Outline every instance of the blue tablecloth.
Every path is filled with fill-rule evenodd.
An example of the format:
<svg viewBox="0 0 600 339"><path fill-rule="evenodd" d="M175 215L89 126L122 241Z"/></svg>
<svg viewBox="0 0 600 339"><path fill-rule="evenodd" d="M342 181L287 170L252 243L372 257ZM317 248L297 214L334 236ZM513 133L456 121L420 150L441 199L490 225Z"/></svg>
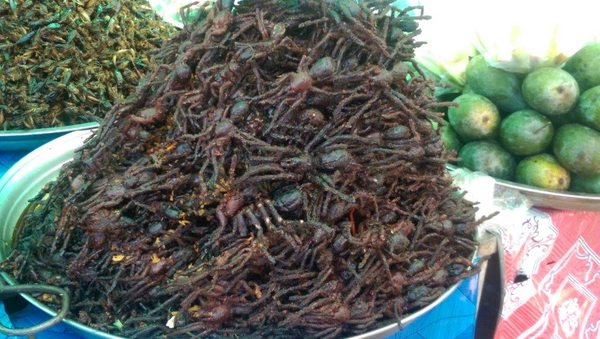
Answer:
<svg viewBox="0 0 600 339"><path fill-rule="evenodd" d="M0 178L7 172L9 168L21 158L27 154L26 152L4 152L0 151Z"/></svg>

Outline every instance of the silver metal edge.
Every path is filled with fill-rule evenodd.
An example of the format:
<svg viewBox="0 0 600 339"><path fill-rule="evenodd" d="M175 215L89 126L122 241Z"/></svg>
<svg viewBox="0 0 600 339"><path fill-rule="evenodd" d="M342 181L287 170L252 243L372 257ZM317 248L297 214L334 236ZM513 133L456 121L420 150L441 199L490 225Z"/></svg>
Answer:
<svg viewBox="0 0 600 339"><path fill-rule="evenodd" d="M76 149L93 134L93 130L84 130L69 133L46 144L30 153L13 165L0 181L0 200L11 199L12 204L0 204L0 215L10 216L5 225L1 225L4 220L0 220L1 231L3 234L2 238L6 239L7 233L12 237L17 220L26 207L29 199L33 198L46 183L54 179L63 165L71 160ZM96 330L70 319L65 319L63 322L80 331L80 335L87 337L95 338L120 339L120 337ZM17 190L10 187L11 182L21 180L41 164L46 163L53 159L56 163L28 181L25 188L21 187ZM26 294L20 294L34 306L50 316L55 316L56 312L30 295ZM8 256L12 244L2 243L0 247L0 256L2 260ZM9 284L14 285L18 283L7 273L0 272L0 276Z"/></svg>
<svg viewBox="0 0 600 339"><path fill-rule="evenodd" d="M83 130L88 130L97 128L99 124L95 122L90 122L88 123L66 126L47 128L28 130L18 130L0 131L0 151L17 152L28 151L33 150L50 141L58 137L74 131Z"/></svg>
<svg viewBox="0 0 600 339"><path fill-rule="evenodd" d="M455 292L459 285L463 280L461 280L451 286L441 295L434 301L425 307L419 310L404 317L400 321L401 325L407 325L411 323L421 316L422 316L430 311L448 298L451 294ZM367 339L382 338L396 333L401 331L397 323L393 323L380 328L355 336L349 337L346 339Z"/></svg>
<svg viewBox="0 0 600 339"><path fill-rule="evenodd" d="M543 207L556 209L569 210L596 211L600 211L600 195L582 193L558 191L547 190L504 180L494 178L496 187L516 190L527 197L536 207ZM450 164L445 167L451 172L460 168L466 171L470 170L462 168Z"/></svg>
<svg viewBox="0 0 600 339"><path fill-rule="evenodd" d="M36 129L26 130L12 130L0 131L0 138L9 137L26 137L42 135L58 133L67 133L79 130L90 129L96 128L100 125L96 122L89 122L80 124L65 126L53 127Z"/></svg>

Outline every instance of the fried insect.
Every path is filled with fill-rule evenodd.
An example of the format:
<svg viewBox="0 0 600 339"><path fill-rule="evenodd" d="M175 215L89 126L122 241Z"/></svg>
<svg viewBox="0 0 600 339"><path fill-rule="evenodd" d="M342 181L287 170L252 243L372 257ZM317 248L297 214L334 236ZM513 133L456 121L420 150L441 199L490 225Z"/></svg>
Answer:
<svg viewBox="0 0 600 339"><path fill-rule="evenodd" d="M132 94L143 75L154 70L158 63L153 54L175 29L162 21L152 10L146 0L117 1L113 0L73 1L42 0L38 1L13 0L0 2L0 130L31 129L69 125L101 120L114 104Z"/></svg>

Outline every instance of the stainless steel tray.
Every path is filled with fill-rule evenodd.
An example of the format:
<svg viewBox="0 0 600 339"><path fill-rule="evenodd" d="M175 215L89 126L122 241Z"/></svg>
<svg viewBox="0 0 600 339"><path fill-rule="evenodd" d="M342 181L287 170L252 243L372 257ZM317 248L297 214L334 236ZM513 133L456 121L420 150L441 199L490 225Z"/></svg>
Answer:
<svg viewBox="0 0 600 339"><path fill-rule="evenodd" d="M27 155L12 166L6 174L0 180L0 262L8 257L12 251L14 230L20 217L32 198L49 182L55 179L63 165L71 160L75 150L83 144L85 140L92 135L92 131L88 129L69 133L45 144ZM66 324L70 326L85 338L119 338L119 337L103 333L72 320L63 320ZM56 312L29 295L21 294L24 298L36 307L51 316L55 316ZM13 285L18 284L10 275L0 271L0 275L8 284Z"/></svg>
<svg viewBox="0 0 600 339"><path fill-rule="evenodd" d="M499 179L494 179L496 188L505 189L509 189L517 191L526 197L532 202L533 206L540 207L564 210L575 210L600 211L600 195L560 191L556 191L548 190ZM449 164L447 167L450 173L459 168Z"/></svg>
<svg viewBox="0 0 600 339"><path fill-rule="evenodd" d="M16 130L0 131L0 151L26 151L33 150L46 143L58 137L74 131L83 130L90 130L98 127L98 123L94 122L66 126L28 130Z"/></svg>
<svg viewBox="0 0 600 339"><path fill-rule="evenodd" d="M38 148L17 162L0 180L0 261L6 259L11 253L13 246L13 237L14 231L20 217L28 205L30 199L34 197L46 184L56 178L62 166L71 160L75 151L92 135L93 130L86 130L73 132L58 138ZM458 283L452 286L434 302L416 312L406 316L401 321L401 325L407 325L431 310L451 295L458 288ZM87 338L121 338L97 330L72 320L63 321L80 332L79 334ZM380 328L351 338L355 339L380 338L391 335L399 331L398 324L394 323ZM29 295L22 295L27 301L53 317L57 313ZM9 274L2 272L0 275L8 284L13 285L17 283Z"/></svg>

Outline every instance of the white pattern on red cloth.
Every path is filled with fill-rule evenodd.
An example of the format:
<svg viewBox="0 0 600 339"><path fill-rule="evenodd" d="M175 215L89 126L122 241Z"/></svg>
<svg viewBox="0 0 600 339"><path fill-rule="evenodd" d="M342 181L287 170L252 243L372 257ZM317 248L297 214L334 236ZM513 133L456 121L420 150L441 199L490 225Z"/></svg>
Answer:
<svg viewBox="0 0 600 339"><path fill-rule="evenodd" d="M495 337L499 339L510 338L600 338L600 258L600 212L579 212L546 210L552 221L549 225L542 222L544 213L536 212L542 219L531 218L525 222L519 232L525 239L513 236L518 232L508 227L502 230L505 249L504 255L506 286L505 304L501 320ZM531 271L528 281L516 284L511 282L519 268ZM531 257L534 263L527 263L527 257ZM538 249L536 253L531 249Z"/></svg>

